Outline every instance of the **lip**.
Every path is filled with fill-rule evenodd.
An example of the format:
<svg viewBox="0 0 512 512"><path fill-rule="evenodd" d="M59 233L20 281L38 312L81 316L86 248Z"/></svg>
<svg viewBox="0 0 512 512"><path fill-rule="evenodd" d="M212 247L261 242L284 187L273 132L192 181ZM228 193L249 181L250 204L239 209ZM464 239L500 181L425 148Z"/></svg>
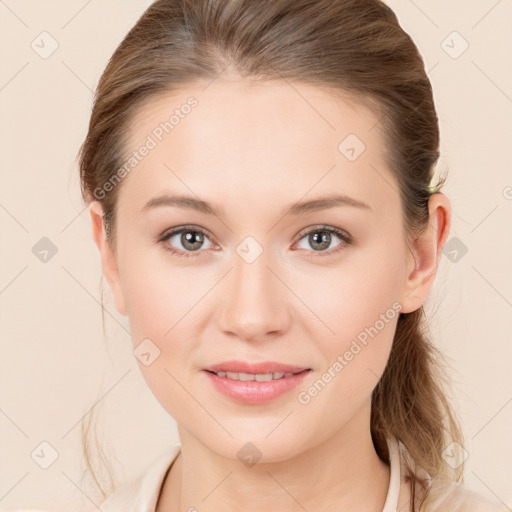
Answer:
<svg viewBox="0 0 512 512"><path fill-rule="evenodd" d="M212 372L226 371L239 373L241 372L246 373L259 374L280 372L285 373L298 373L311 368L305 367L301 367L272 361L254 362L249 362L233 360L222 362L203 369Z"/></svg>
<svg viewBox="0 0 512 512"><path fill-rule="evenodd" d="M269 402L297 387L312 370L309 368L268 361L257 363L252 363L240 361L228 361L207 367L202 371L207 377L215 389L232 400L242 404L253 405L264 404ZM271 373L293 373L293 375L270 381L241 381L219 376L214 373L221 371L227 372L260 374Z"/></svg>

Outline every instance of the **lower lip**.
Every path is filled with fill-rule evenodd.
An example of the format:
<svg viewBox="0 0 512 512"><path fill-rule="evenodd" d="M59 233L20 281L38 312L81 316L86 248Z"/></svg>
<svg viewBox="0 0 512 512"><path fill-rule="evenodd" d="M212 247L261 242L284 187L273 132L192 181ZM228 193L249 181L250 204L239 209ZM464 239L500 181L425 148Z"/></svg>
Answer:
<svg viewBox="0 0 512 512"><path fill-rule="evenodd" d="M256 381L240 381L218 376L208 371L204 371L213 385L217 390L235 401L246 404L261 404L266 403L289 391L299 385L304 378L312 370L305 370L291 376L269 381L262 382Z"/></svg>

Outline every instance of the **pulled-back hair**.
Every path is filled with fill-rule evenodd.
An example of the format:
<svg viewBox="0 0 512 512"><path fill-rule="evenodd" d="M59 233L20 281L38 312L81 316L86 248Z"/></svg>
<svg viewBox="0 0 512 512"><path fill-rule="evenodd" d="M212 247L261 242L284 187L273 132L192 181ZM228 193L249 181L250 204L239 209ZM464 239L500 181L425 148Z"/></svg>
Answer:
<svg viewBox="0 0 512 512"><path fill-rule="evenodd" d="M79 159L82 194L85 203L97 198L102 204L111 244L115 249L116 205L121 184L98 197L97 193L123 164L128 130L131 121L147 102L159 95L199 83L208 83L225 71L247 81L285 80L316 85L353 98L371 108L379 120L375 128L381 131L386 149L386 162L398 182L407 244L416 239L428 225L428 198L439 191L445 180L433 186L434 169L439 156L439 128L431 85L421 55L409 35L402 29L394 12L380 0L157 0L150 6L120 44L111 58L98 84L87 136L80 150ZM462 481L463 464L454 470L443 461L442 452L451 441L464 445L460 426L447 398L444 359L430 339L422 306L413 312L400 314L387 367L372 394L371 433L378 456L388 463L387 435L393 435L406 447L414 462L434 478ZM424 492L420 508L429 498L427 481L418 478L411 463L412 493L419 486ZM84 439L86 460L93 473L88 454L89 446ZM412 509L417 510L416 500L413 493Z"/></svg>

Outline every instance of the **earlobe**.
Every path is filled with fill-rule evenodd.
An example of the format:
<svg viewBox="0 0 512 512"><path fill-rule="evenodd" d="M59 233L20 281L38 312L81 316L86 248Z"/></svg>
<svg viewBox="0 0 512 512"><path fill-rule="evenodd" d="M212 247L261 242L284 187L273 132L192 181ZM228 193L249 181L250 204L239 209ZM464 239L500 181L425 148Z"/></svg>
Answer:
<svg viewBox="0 0 512 512"><path fill-rule="evenodd" d="M102 205L99 201L93 200L89 206L89 210L92 226L92 235L96 245L100 254L102 269L104 275L111 289L114 296L115 306L119 313L125 316L127 315L126 311L124 298L121 285L119 271L115 254L107 240L104 222Z"/></svg>
<svg viewBox="0 0 512 512"><path fill-rule="evenodd" d="M421 307L429 295L435 279L443 248L451 227L451 207L449 199L443 194L439 192L432 195L429 200L429 222L423 234L413 242L412 253L405 284L402 313L408 313L414 311Z"/></svg>

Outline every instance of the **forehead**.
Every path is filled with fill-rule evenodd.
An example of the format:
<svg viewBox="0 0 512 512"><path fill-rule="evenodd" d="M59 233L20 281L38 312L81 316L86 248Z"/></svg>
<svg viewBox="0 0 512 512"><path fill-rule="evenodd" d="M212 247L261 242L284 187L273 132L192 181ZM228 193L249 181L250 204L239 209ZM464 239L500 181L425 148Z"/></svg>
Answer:
<svg viewBox="0 0 512 512"><path fill-rule="evenodd" d="M385 149L377 116L362 99L306 84L283 81L254 84L241 80L216 80L211 83L188 87L152 98L138 112L131 123L125 145L125 160L144 146L150 147L137 161L124 180L122 196L130 196L130 201L142 207L142 201L164 190L193 193L209 200L218 197L229 201L230 195L248 198L266 198L288 203L298 200L304 196L337 191L376 205L391 193L389 183L393 179L385 165Z"/></svg>

